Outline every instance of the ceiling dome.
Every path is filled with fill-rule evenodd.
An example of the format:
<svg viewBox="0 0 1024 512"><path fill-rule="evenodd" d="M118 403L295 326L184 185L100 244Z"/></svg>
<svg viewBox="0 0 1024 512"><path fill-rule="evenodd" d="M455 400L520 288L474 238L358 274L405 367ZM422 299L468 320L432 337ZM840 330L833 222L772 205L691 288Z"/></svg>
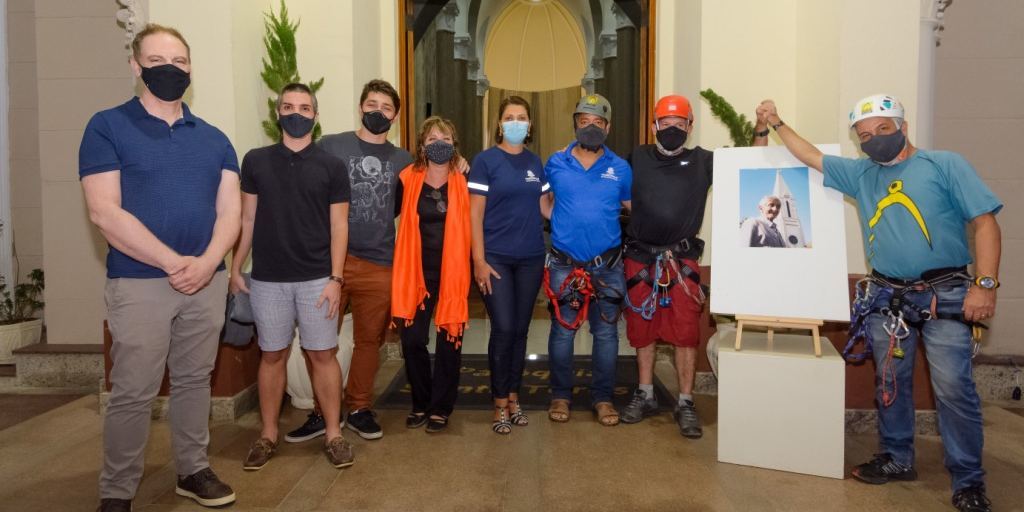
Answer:
<svg viewBox="0 0 1024 512"><path fill-rule="evenodd" d="M513 0L499 15L488 32L485 48L484 71L491 85L499 88L522 91L544 91L579 86L586 70L586 49L582 33L575 19L559 0Z"/></svg>

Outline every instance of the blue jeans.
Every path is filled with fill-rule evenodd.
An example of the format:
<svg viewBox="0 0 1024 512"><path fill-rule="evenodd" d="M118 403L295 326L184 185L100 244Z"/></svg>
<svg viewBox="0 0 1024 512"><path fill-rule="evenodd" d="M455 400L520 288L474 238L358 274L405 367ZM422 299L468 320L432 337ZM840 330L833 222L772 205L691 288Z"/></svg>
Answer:
<svg viewBox="0 0 1024 512"><path fill-rule="evenodd" d="M593 404L611 401L615 379L615 370L619 344L617 324L625 291L625 280L622 260L612 266L588 267L592 283L600 297L592 297L587 318L593 338L591 396ZM549 360L552 398L571 400L574 376L573 367L573 353L576 330L566 329L552 315L551 328L549 338ZM556 292L573 268L553 261L549 265L551 287ZM559 307L563 319L569 323L573 322L578 312L567 305L554 304L553 307Z"/></svg>
<svg viewBox="0 0 1024 512"><path fill-rule="evenodd" d="M491 294L482 296L491 324L488 351L489 366L491 373L491 390L493 398L508 398L510 393L518 393L521 385L525 362L528 331L543 275L544 255L530 258L513 258L490 254L486 254L485 258L489 265L500 275L502 279L491 278Z"/></svg>
<svg viewBox="0 0 1024 512"><path fill-rule="evenodd" d="M919 331L911 326L909 336L901 342L906 355L901 359L893 358L892 363L895 369L896 391L895 401L887 408L883 402L883 383L892 391L892 377L883 378L890 339L883 326L887 316L875 311L867 318L867 327L872 343L876 368L876 399L879 405L880 450L890 454L899 463L910 466L914 461L914 431L915 413L912 388L914 363L918 340L923 337L937 408L939 428L945 453L944 463L951 476L954 491L984 483L982 464L983 434L980 401L973 379L971 357L971 327L957 320L935 319L924 321ZM936 286L935 290L913 291L904 295L904 300L925 311L930 309L933 296L937 297L936 308L937 313L957 314L961 312L967 288L963 281L954 281ZM903 307L909 323L919 319L911 308ZM881 289L872 282L867 290L873 297ZM883 294L877 307L887 306L888 296Z"/></svg>

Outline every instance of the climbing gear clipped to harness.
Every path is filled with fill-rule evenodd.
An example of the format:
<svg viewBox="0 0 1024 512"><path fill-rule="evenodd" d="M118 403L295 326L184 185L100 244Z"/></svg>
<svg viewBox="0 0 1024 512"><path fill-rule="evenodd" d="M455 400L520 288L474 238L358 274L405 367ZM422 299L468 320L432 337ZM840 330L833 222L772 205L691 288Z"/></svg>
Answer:
<svg viewBox="0 0 1024 512"><path fill-rule="evenodd" d="M627 292L625 300L627 306L646 320L652 320L657 308L667 308L672 306L672 299L669 290L676 285L681 286L686 295L692 299L698 304L703 305L706 300L706 296L700 284L700 275L687 265L680 265L675 256L671 250L665 250L658 254L653 263L648 267L643 268L626 281ZM628 290L641 283L647 283L650 288L650 292L639 305L634 305L629 298ZM682 280L685 276L696 283L697 294L695 296ZM653 275L649 269L653 269ZM672 278L674 272L675 279Z"/></svg>
<svg viewBox="0 0 1024 512"><path fill-rule="evenodd" d="M556 320L559 324L570 330L577 330L587 317L591 298L594 294L594 288L591 282L589 273L582 267L575 267L560 285L557 295L552 289L550 282L550 272L548 266L544 266L543 285L545 293L551 302ZM571 309L578 311L574 320L571 324L562 318L560 304L568 304Z"/></svg>
<svg viewBox="0 0 1024 512"><path fill-rule="evenodd" d="M613 267L621 260L621 249L615 247L588 261L578 261L554 248L547 254L542 284L545 294L548 298L556 321L564 327L571 330L577 330L587 318L592 299L603 300L619 307L618 313L612 318L607 318L602 311L601 319L609 323L616 323L619 318L623 297L599 279L594 283L588 268ZM551 286L550 275L550 266L553 259L574 267L559 286L557 293ZM563 319L560 305L567 305L578 313L571 323ZM614 296L607 295L602 290L609 290Z"/></svg>
<svg viewBox="0 0 1024 512"><path fill-rule="evenodd" d="M903 359L906 354L901 342L910 336L912 329L921 329L925 323L934 319L956 320L972 327L972 339L975 344L974 349L976 353L981 330L988 327L977 322L970 322L965 319L962 312L954 313L937 311L937 298L935 287L953 281L973 281L965 268L946 268L927 272L918 280L902 280L890 278L875 272L856 283L856 296L851 308L851 320L848 342L843 351L843 358L849 363L862 362L872 356L872 341L868 323L869 316L876 313L884 317L882 327L890 339L883 364L881 388L883 405L888 407L895 401L898 391L894 359ZM907 293L932 291L930 307L926 308L906 299ZM864 341L865 349L859 353L852 352L859 341ZM888 385L890 378L892 382L891 391Z"/></svg>

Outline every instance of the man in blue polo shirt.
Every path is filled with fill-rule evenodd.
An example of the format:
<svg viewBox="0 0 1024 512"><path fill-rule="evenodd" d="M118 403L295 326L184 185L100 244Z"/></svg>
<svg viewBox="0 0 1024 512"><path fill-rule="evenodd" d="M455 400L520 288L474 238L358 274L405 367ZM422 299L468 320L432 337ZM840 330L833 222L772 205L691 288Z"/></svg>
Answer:
<svg viewBox="0 0 1024 512"><path fill-rule="evenodd" d="M601 425L616 426L620 417L611 402L618 351L618 321L625 292L625 282L621 258L621 232L619 216L622 207L630 208L632 173L630 166L604 144L610 127L611 105L603 96L592 94L581 98L574 111L575 141L564 150L553 154L546 163L545 174L551 187L544 213L550 216L552 248L548 260L545 290L552 301L552 319L549 343L552 400L549 409L549 419L558 422L568 421L573 387L573 352L575 335L584 320L589 321L593 338L591 396L593 406Z"/></svg>
<svg viewBox="0 0 1024 512"><path fill-rule="evenodd" d="M1003 205L965 159L957 153L919 149L910 144L903 105L890 95L873 95L858 101L850 115L850 126L868 159L853 159L824 155L780 120L774 101L766 100L757 109L758 120L773 127L789 151L807 165L824 173L824 184L857 200L868 260L873 268L866 288L858 291L852 324L856 333L860 324L876 365L876 399L879 409L880 452L870 461L854 467L852 476L869 484L915 480L913 375L918 339L923 342L930 371L947 470L952 476L952 504L962 512L984 512L992 509L986 496L982 464L983 432L981 404L972 375L972 328L994 316L1002 235L995 217ZM976 279L966 272L972 260L966 227L973 226Z"/></svg>
<svg viewBox="0 0 1024 512"><path fill-rule="evenodd" d="M190 82L190 50L182 35L172 28L150 24L132 42L131 68L145 85L140 96L117 107L94 114L86 127L80 149L80 176L90 216L108 242L106 298L108 324L113 338L110 398L104 420L104 462L99 486L100 511L129 511L143 473L152 402L160 388L165 366L170 372L170 426L177 478L176 493L209 507L233 503L236 495L211 471L207 455L210 382L224 316L227 282L222 260L240 232L239 168L233 147L222 132L193 115L181 99Z"/></svg>

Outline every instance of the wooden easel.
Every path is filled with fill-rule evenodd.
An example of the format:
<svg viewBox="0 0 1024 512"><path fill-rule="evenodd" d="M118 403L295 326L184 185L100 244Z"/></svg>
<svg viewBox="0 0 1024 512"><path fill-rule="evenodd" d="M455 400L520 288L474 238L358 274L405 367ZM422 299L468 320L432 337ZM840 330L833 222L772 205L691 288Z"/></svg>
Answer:
<svg viewBox="0 0 1024 512"><path fill-rule="evenodd" d="M774 330L783 328L792 329L803 329L810 330L813 341L815 356L821 358L821 348L819 327L823 325L823 321L806 319L749 315L736 315L737 324L736 331L735 350L740 352L744 326L761 326L767 328L767 337L769 348L773 342Z"/></svg>

